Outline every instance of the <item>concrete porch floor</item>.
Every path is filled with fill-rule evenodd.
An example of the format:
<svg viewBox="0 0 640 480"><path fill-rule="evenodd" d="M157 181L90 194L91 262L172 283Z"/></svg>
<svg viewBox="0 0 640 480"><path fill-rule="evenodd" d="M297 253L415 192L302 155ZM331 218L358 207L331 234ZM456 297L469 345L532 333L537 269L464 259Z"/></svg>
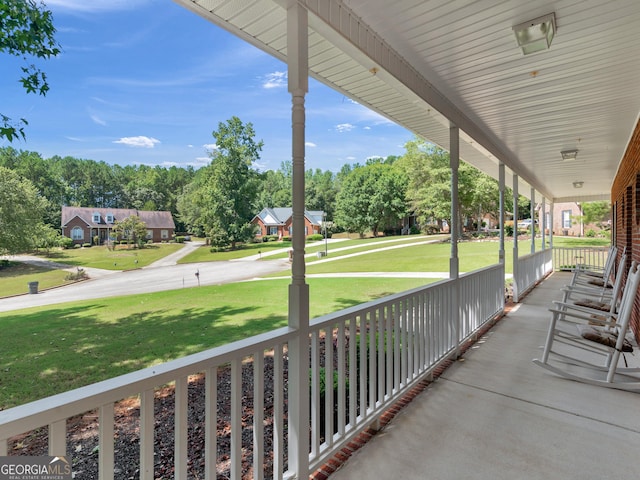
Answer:
<svg viewBox="0 0 640 480"><path fill-rule="evenodd" d="M331 480L361 479L432 479L439 480L468 478L479 479L578 479L633 478L637 476L636 465L640 449L640 394L588 385L561 378L533 364L531 360L540 356L550 317L548 310L553 299L560 299L560 290L569 280L569 274L554 273L533 291L458 361L449 368L331 476Z"/></svg>

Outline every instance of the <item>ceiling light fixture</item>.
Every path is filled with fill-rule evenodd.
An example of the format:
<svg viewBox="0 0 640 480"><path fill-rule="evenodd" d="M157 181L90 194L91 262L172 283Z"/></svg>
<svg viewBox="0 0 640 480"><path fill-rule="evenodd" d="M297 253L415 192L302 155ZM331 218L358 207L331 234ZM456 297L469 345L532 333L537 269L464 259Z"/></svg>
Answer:
<svg viewBox="0 0 640 480"><path fill-rule="evenodd" d="M574 181L573 184L574 188L582 188L584 184L584 182L582 181Z"/></svg>
<svg viewBox="0 0 640 480"><path fill-rule="evenodd" d="M549 49L555 34L556 30L555 14L551 13L520 24L513 27L513 29L518 45L522 50L523 54L526 55Z"/></svg>
<svg viewBox="0 0 640 480"><path fill-rule="evenodd" d="M577 149L574 149L570 150L565 150L560 152L563 160L565 161L568 160L575 160L577 157L578 151Z"/></svg>

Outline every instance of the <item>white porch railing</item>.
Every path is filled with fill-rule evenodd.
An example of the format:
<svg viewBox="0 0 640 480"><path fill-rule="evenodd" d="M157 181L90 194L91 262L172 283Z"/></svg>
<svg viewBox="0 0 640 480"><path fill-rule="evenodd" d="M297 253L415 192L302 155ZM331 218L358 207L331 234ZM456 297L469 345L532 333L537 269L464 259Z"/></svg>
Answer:
<svg viewBox="0 0 640 480"><path fill-rule="evenodd" d="M513 282L513 300L518 303L520 297L525 293L532 288L549 273L553 270L552 249L546 249L531 254L519 257L514 267Z"/></svg>
<svg viewBox="0 0 640 480"><path fill-rule="evenodd" d="M604 268L610 247L553 247L553 265L555 270L572 270L577 263L589 265L599 268Z"/></svg>
<svg viewBox="0 0 640 480"><path fill-rule="evenodd" d="M298 332L284 328L0 412L0 455L11 454L14 436L45 427L48 437L48 455L71 455L74 463L92 461L97 463L101 479L127 478L126 469L138 470L141 479L154 479L154 469L154 405L159 399L158 389L173 383L174 478L216 478L220 474L239 480L249 467L255 479L292 477L307 478L309 472L289 472L287 461L295 445L287 445L287 404L310 401L310 470L314 470L366 428L372 425L415 384L432 373L440 362L455 355L461 343L504 309L504 266L497 265L463 275L457 280L445 280L318 318L311 322L309 339L310 399L287 395L287 346ZM123 465L114 447L115 415L119 400L133 398L138 417L139 465ZM89 411L95 411L99 444L97 458L79 459L88 452L68 451L66 421ZM204 423L197 433L203 436L204 448L191 449L194 421ZM192 374L204 382L203 395L193 398ZM223 403L232 405L228 415L222 411ZM230 402L219 402L227 394Z"/></svg>

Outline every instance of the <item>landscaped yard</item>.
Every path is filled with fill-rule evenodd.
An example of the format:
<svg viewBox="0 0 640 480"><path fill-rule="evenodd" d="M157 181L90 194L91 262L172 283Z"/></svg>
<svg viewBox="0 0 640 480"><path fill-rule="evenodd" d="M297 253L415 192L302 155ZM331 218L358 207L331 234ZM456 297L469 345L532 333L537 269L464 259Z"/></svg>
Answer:
<svg viewBox="0 0 640 480"><path fill-rule="evenodd" d="M139 249L125 245L118 245L115 250L111 250L104 246L96 246L85 248L76 248L64 250L56 250L49 253L40 254L41 258L71 266L90 267L111 270L129 270L146 266L182 248L183 244L174 243L146 245L143 249Z"/></svg>
<svg viewBox="0 0 640 480"><path fill-rule="evenodd" d="M0 337L0 409L6 408L180 357L286 325L288 279L276 279L179 290L149 294L100 299L0 313L0 325L4 333ZM425 279L331 279L309 279L311 294L311 313L314 317L425 284Z"/></svg>
<svg viewBox="0 0 640 480"><path fill-rule="evenodd" d="M71 281L65 279L69 272L62 270L46 268L27 264L14 262L10 267L6 268L0 269L0 297L10 296L28 293L29 290L28 283L36 280L39 284L39 289L44 289L71 283Z"/></svg>
<svg viewBox="0 0 640 480"><path fill-rule="evenodd" d="M148 294L117 297L0 313L0 352L0 409L6 408L220 345L286 325L287 319L287 295L289 279L285 278L179 290ZM307 266L307 273L428 271L448 272L451 247L450 243L436 243L378 252ZM369 278L309 278L311 318L432 282L426 279ZM459 243L460 271L470 271L498 262L497 241ZM70 251L66 261L88 261L94 267L109 253L94 248ZM60 271L38 272L34 270L21 276L5 277L0 273L0 288L4 290L11 284L20 284L23 288L38 275L49 275ZM579 246L596 243L609 245L607 240L558 238L554 243L558 246ZM344 254L370 249L369 242L345 241L335 245L346 246L353 242L356 249L346 250ZM511 271L512 243L505 244L507 271ZM180 245L164 245L152 252L168 254ZM520 241L520 254L527 254L530 242ZM146 249L138 252L139 266ZM242 251L255 255L257 248ZM404 237L411 243L419 237ZM378 239L379 247L398 244L384 244ZM119 250L116 254L133 253ZM274 248L282 246L274 242Z"/></svg>

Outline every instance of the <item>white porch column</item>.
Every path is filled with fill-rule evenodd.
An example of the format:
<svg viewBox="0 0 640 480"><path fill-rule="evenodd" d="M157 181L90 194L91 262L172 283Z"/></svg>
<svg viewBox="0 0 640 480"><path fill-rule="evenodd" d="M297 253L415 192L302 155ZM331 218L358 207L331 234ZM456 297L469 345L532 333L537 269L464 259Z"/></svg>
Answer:
<svg viewBox="0 0 640 480"><path fill-rule="evenodd" d="M307 11L296 2L287 11L287 37L288 89L292 96L292 153L293 157L292 224L292 282L289 286L288 326L299 331L298 335L289 343L288 379L289 383L288 396L288 459L289 469L299 479L306 479L309 475L309 335L309 287L305 280L305 233L304 229L305 189L304 169L305 165L305 96L308 91L308 20Z"/></svg>
<svg viewBox="0 0 640 480"><path fill-rule="evenodd" d="M554 203L555 202L551 201L549 207L550 212L549 219L549 248L553 250L553 233L554 219L553 215L554 209Z"/></svg>
<svg viewBox="0 0 640 480"><path fill-rule="evenodd" d="M535 189L531 187L530 215L531 223L530 227L531 237L531 254L535 253Z"/></svg>
<svg viewBox="0 0 640 480"><path fill-rule="evenodd" d="M451 179L451 222L450 229L451 245L450 268L450 278L458 278L459 274L458 241L460 235L459 228L458 207L459 203L458 186L459 154L459 130L457 126L451 124L450 129L450 157Z"/></svg>
<svg viewBox="0 0 640 480"><path fill-rule="evenodd" d="M452 333L455 339L456 353L456 357L460 357L460 322L462 317L460 310L460 289L458 280L459 274L458 242L460 234L460 225L458 213L459 207L458 182L459 178L459 128L451 123L450 128L450 157L451 179L451 211L450 238L451 244L450 267L450 279L454 279L454 284L453 301L451 307L451 319Z"/></svg>
<svg viewBox="0 0 640 480"><path fill-rule="evenodd" d="M544 250L546 249L546 227L547 229L546 222L546 198L544 197L542 198L541 209L540 221L541 229L541 249Z"/></svg>
<svg viewBox="0 0 640 480"><path fill-rule="evenodd" d="M518 231L517 227L518 207L518 176L514 174L513 177L513 218L514 216L513 225L513 301L517 303L519 299L517 282L518 264Z"/></svg>
<svg viewBox="0 0 640 480"><path fill-rule="evenodd" d="M505 166L502 162L499 165L499 263L504 265L505 261L505 236L504 225L505 211L504 207L505 199Z"/></svg>

